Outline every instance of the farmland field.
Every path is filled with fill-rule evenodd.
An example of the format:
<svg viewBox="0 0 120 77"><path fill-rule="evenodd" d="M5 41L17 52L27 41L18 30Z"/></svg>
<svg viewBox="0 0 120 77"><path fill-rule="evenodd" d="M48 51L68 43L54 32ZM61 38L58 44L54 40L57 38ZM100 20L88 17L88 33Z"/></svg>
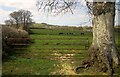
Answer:
<svg viewBox="0 0 120 77"><path fill-rule="evenodd" d="M76 29L61 29L55 28L57 29L31 29L32 34L30 34L30 36L33 40L35 42L31 44L27 47L25 47L22 49L14 50L14 54L10 56L9 60L4 61L3 64L3 75L57 75L76 75L75 71L74 69L81 64L81 62L87 58L88 56L88 51L87 53L88 46L86 49L85 46L86 38L88 38L88 42L89 47L92 41L92 32L84 32L79 29L75 28ZM80 74L85 75L94 75L99 74L97 75L101 75L105 74L97 71L96 70L98 69L93 69L89 70L82 70ZM119 50L120 52L120 33L115 33L116 37L116 43ZM120 74L120 69L119 71L118 69L116 74ZM80 34L83 33L85 34Z"/></svg>

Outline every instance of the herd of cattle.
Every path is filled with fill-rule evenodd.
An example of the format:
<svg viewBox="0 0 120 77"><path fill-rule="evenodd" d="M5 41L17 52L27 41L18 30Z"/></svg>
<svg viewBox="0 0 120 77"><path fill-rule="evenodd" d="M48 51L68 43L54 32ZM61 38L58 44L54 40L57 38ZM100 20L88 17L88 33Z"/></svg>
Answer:
<svg viewBox="0 0 120 77"><path fill-rule="evenodd" d="M66 33L60 32L59 35L67 34L68 35L74 35L74 33ZM79 34L84 35L84 33L82 32Z"/></svg>

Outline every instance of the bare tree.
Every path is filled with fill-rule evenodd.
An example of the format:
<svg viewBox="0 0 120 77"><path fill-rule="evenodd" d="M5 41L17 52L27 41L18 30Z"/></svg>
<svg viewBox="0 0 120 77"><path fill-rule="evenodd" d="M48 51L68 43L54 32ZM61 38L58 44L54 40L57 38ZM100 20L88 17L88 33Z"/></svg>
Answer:
<svg viewBox="0 0 120 77"><path fill-rule="evenodd" d="M11 18L15 21L16 25L16 28L19 28L19 26L20 14L20 13L16 11L14 12L13 12L10 14Z"/></svg>
<svg viewBox="0 0 120 77"><path fill-rule="evenodd" d="M77 5L77 0L37 0L37 4L36 4L38 8L39 12L41 9L41 11L48 12L54 15L59 15L57 14L69 12L70 11L73 15L73 11Z"/></svg>
<svg viewBox="0 0 120 77"><path fill-rule="evenodd" d="M93 33L93 41L91 46L88 51L89 51L90 59L91 66L92 65L97 63L99 67L100 66L103 66L99 68L102 69L106 68L108 72L109 75L113 75L113 69L114 67L119 65L120 63L120 56L119 56L117 48L115 43L114 28L115 11L115 0L110 0L114 2L106 2L109 0L102 0L101 2L97 2L97 0L96 0L92 2L87 1L89 0L85 0L86 2L86 4L89 10L89 12L92 16ZM39 10L43 10L46 11L47 9L47 12L52 13L58 14L62 12L63 13L70 11L72 14L74 9L80 2L79 2L75 0L38 0L37 2L37 6Z"/></svg>
<svg viewBox="0 0 120 77"><path fill-rule="evenodd" d="M14 22L12 19L8 19L10 20L5 20L5 24L9 26L12 26Z"/></svg>
<svg viewBox="0 0 120 77"><path fill-rule="evenodd" d="M31 16L32 18L32 13L30 11L26 10L19 10L19 11L21 15L20 19L21 21L22 24L23 22L24 28L22 29L27 30L28 29L28 25L32 23L32 19Z"/></svg>
<svg viewBox="0 0 120 77"><path fill-rule="evenodd" d="M31 12L27 10L22 10L22 9L18 11L16 11L10 14L11 17L16 23L18 29L20 26L21 25L23 25L23 29L26 30L27 30L30 23L32 23L32 19L31 16L32 18L32 13Z"/></svg>

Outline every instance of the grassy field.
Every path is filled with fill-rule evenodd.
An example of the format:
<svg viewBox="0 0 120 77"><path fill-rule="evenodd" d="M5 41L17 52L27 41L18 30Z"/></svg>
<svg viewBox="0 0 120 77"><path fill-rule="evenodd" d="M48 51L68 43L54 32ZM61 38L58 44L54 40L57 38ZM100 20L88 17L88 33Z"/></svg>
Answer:
<svg viewBox="0 0 120 77"><path fill-rule="evenodd" d="M82 61L88 57L87 50L88 49L85 49L84 45L81 44L82 40L86 40L84 39L87 38L89 39L89 45L91 44L92 40L92 32L85 32L84 35L81 35L82 30L81 32L79 29L71 29L67 28L69 29L31 29L32 33L30 36L33 40L34 38L34 43L33 43L29 46L24 49L19 50L15 50L13 55L10 56L9 60L4 61L3 64L3 75L57 75L76 75L74 69L81 64ZM89 75L104 74L97 71L95 70L97 69L92 69L90 70L82 70L80 74L81 75ZM116 42L119 50L120 52L120 38L119 33L116 33ZM118 69L116 74L120 74L120 70L119 71ZM59 34L59 33L63 33L64 34ZM69 34L69 33L73 33L74 34Z"/></svg>

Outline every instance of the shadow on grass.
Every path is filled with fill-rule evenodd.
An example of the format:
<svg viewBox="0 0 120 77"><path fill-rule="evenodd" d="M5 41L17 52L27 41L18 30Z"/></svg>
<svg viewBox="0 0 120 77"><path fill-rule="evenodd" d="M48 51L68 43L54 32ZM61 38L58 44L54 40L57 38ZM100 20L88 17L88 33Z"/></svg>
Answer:
<svg viewBox="0 0 120 77"><path fill-rule="evenodd" d="M12 46L7 49L10 49L3 54L5 55L2 55L2 61L5 62L11 60L15 60L17 56L18 57L17 53L18 54L23 54L28 53L30 52L26 49L30 46L19 46L20 49L15 50L17 49L13 49L17 47L17 46L12 47ZM22 48L23 48L23 49L22 50Z"/></svg>

